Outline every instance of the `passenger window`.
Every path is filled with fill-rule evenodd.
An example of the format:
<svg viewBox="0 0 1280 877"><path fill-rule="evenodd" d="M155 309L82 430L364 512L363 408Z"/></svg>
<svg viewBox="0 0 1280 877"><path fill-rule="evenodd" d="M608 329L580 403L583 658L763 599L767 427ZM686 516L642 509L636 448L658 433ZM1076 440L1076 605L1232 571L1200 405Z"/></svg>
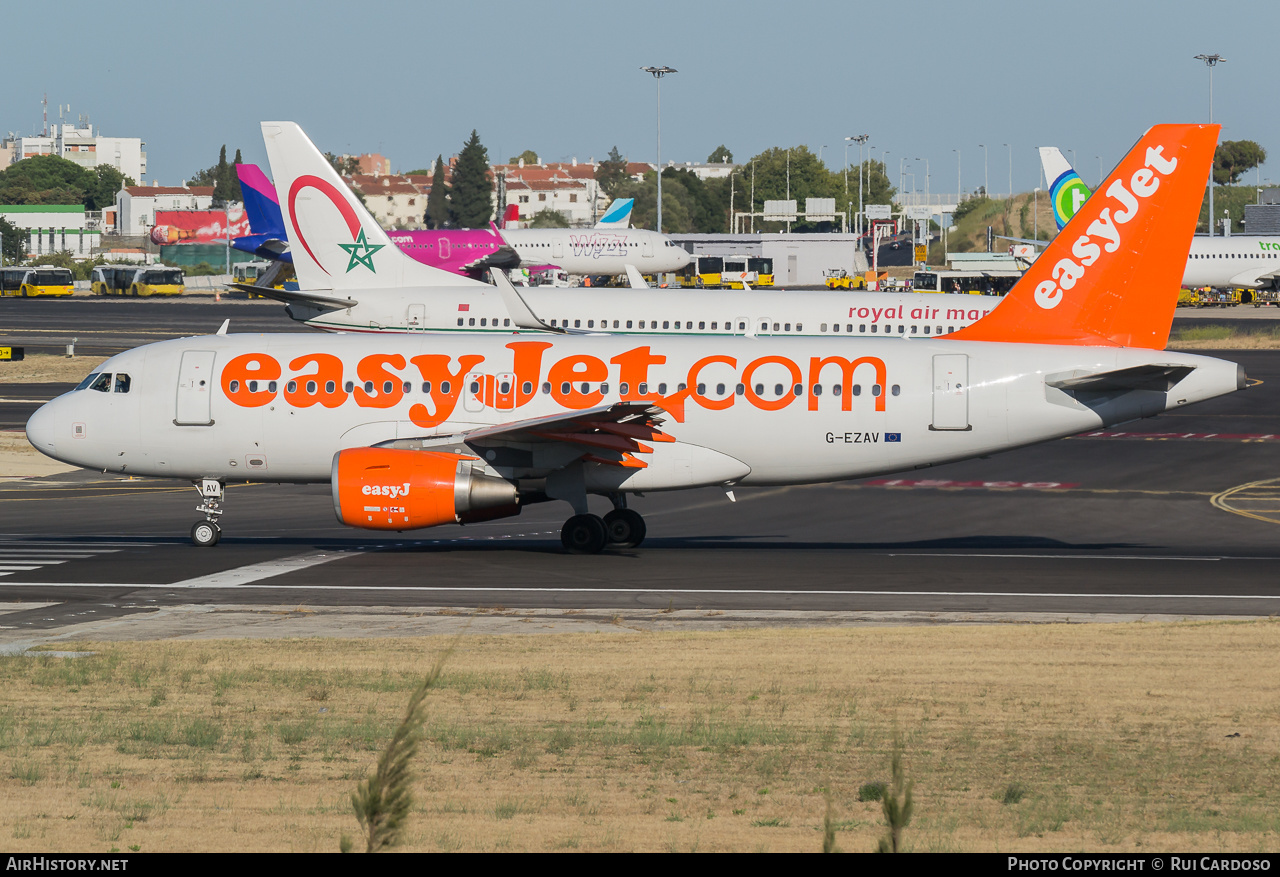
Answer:
<svg viewBox="0 0 1280 877"><path fill-rule="evenodd" d="M633 321L631 320L627 320L626 323L626 328L629 329L633 328Z"/></svg>
<svg viewBox="0 0 1280 877"><path fill-rule="evenodd" d="M402 392L409 395L412 391L412 385L409 381L402 382ZM326 392L332 393L333 382L328 382L326 385Z"/></svg>
<svg viewBox="0 0 1280 877"><path fill-rule="evenodd" d="M866 325L864 324L860 324L859 329L859 333L864 334L866 333Z"/></svg>
<svg viewBox="0 0 1280 877"><path fill-rule="evenodd" d="M893 396L900 396L900 385L892 385L891 392Z"/></svg>
<svg viewBox="0 0 1280 877"><path fill-rule="evenodd" d="M822 386L819 384L813 384L812 387L812 392L814 396L818 396L822 395Z"/></svg>
<svg viewBox="0 0 1280 877"><path fill-rule="evenodd" d="M551 392L551 386L549 382L544 382L542 386L542 393L545 395L549 395Z"/></svg>
<svg viewBox="0 0 1280 877"><path fill-rule="evenodd" d="M834 384L832 392L834 397L840 397L842 394L843 384Z"/></svg>
<svg viewBox="0 0 1280 877"><path fill-rule="evenodd" d="M297 388L297 382L294 380L290 380L286 385L286 392L291 394L296 392Z"/></svg>
<svg viewBox="0 0 1280 877"><path fill-rule="evenodd" d="M523 394L528 395L532 395L533 390L533 386L531 382L525 381L522 385L522 390Z"/></svg>
<svg viewBox="0 0 1280 877"><path fill-rule="evenodd" d="M487 325L487 318L481 318L480 325L483 327Z"/></svg>
<svg viewBox="0 0 1280 877"><path fill-rule="evenodd" d="M277 382L273 380L273 381L268 382L268 392L273 393L277 392Z"/></svg>
<svg viewBox="0 0 1280 877"><path fill-rule="evenodd" d="M394 385L392 381L384 381L382 391L384 395L390 395L394 389ZM309 388L312 386L311 382L308 382L309 392L315 392Z"/></svg>
<svg viewBox="0 0 1280 877"><path fill-rule="evenodd" d="M911 328L911 334L917 334L918 327L913 325Z"/></svg>
<svg viewBox="0 0 1280 877"><path fill-rule="evenodd" d="M670 328L669 321L664 320L662 324L662 329L666 329Z"/></svg>
<svg viewBox="0 0 1280 877"><path fill-rule="evenodd" d="M803 384L795 384L793 388L793 395L797 396L801 396L803 393Z"/></svg>
<svg viewBox="0 0 1280 877"><path fill-rule="evenodd" d="M229 392L233 394L237 393L239 391L240 383L238 380L233 380L229 382L228 388ZM100 389L95 386L94 389Z"/></svg>
<svg viewBox="0 0 1280 877"><path fill-rule="evenodd" d="M878 332L878 325L876 324L872 324L871 327L871 333L873 333L874 334Z"/></svg>
<svg viewBox="0 0 1280 877"><path fill-rule="evenodd" d="M457 325L460 327L464 326L464 318L458 318L457 321Z"/></svg>
<svg viewBox="0 0 1280 877"><path fill-rule="evenodd" d="M704 321L699 321L698 326L699 330L704 330L706 325Z"/></svg>
<svg viewBox="0 0 1280 877"><path fill-rule="evenodd" d="M649 391L647 382L640 382L638 389L639 394L643 395L647 395Z"/></svg>
<svg viewBox="0 0 1280 877"><path fill-rule="evenodd" d="M802 332L803 330L803 324L801 323L797 323L796 326L796 331L798 332Z"/></svg>
<svg viewBox="0 0 1280 877"><path fill-rule="evenodd" d="M718 322L714 320L711 324L711 330L715 332L718 328Z"/></svg>
<svg viewBox="0 0 1280 877"><path fill-rule="evenodd" d="M774 394L778 396L782 395L784 391L784 388L782 384L776 384L774 390Z"/></svg>
<svg viewBox="0 0 1280 877"><path fill-rule="evenodd" d="M742 396L745 392L745 386L740 383L735 386L735 395Z"/></svg>
<svg viewBox="0 0 1280 877"><path fill-rule="evenodd" d="M336 383L333 381L327 381L325 385L325 392L328 394L333 394L336 390ZM405 392L409 392L409 385L406 381L405 388ZM270 389L274 390L274 386Z"/></svg>
<svg viewBox="0 0 1280 877"><path fill-rule="evenodd" d="M609 391L609 386L607 382L600 383L599 389L600 393L607 395Z"/></svg>
<svg viewBox="0 0 1280 877"><path fill-rule="evenodd" d="M114 393L128 394L130 388L131 380L129 374L119 373L115 374Z"/></svg>
<svg viewBox="0 0 1280 877"><path fill-rule="evenodd" d="M447 381L442 381L440 385L440 392L446 396L450 394L451 390L451 382Z"/></svg>
<svg viewBox="0 0 1280 877"><path fill-rule="evenodd" d="M861 385L854 385L852 388L852 395L856 397L861 395Z"/></svg>
<svg viewBox="0 0 1280 877"><path fill-rule="evenodd" d="M924 332L925 336L930 334L931 327L927 325L925 326L924 327Z"/></svg>
<svg viewBox="0 0 1280 877"><path fill-rule="evenodd" d="M366 381L363 386L363 389L366 394L373 394L374 390L374 385L372 381Z"/></svg>
<svg viewBox="0 0 1280 877"><path fill-rule="evenodd" d="M878 397L881 395L882 389L879 384L874 384L872 387L872 394L874 397Z"/></svg>
<svg viewBox="0 0 1280 877"><path fill-rule="evenodd" d="M853 324L847 324L846 328L846 332L852 333L853 329ZM865 331L865 328L861 326L860 331Z"/></svg>
<svg viewBox="0 0 1280 877"><path fill-rule="evenodd" d="M581 326L581 320L574 320L574 327L576 328L580 328Z"/></svg>
<svg viewBox="0 0 1280 877"><path fill-rule="evenodd" d="M469 326L474 327L476 323L475 318L469 318L468 323Z"/></svg>
<svg viewBox="0 0 1280 877"><path fill-rule="evenodd" d="M661 395L667 395L667 383L660 383L658 387L658 393Z"/></svg>
<svg viewBox="0 0 1280 877"><path fill-rule="evenodd" d="M306 388L308 395L314 395L317 390L317 383L314 381L308 381L306 384Z"/></svg>
<svg viewBox="0 0 1280 877"><path fill-rule="evenodd" d="M350 394L354 389L354 382L350 381L347 381L344 386L345 391ZM290 392L296 391L296 381L291 381L290 384L291 387ZM429 392L429 383L425 388L424 392Z"/></svg>
<svg viewBox="0 0 1280 877"><path fill-rule="evenodd" d="M619 386L620 395L625 396L629 393L629 384L625 382L621 382Z"/></svg>
<svg viewBox="0 0 1280 877"><path fill-rule="evenodd" d="M112 379L111 373L101 373L94 382L88 388L102 392L110 392Z"/></svg>
<svg viewBox="0 0 1280 877"><path fill-rule="evenodd" d="M594 328L595 321L593 320L588 320L588 328Z"/></svg>
<svg viewBox="0 0 1280 877"><path fill-rule="evenodd" d="M560 390L561 395L568 395L570 391L570 384L567 382L562 382Z"/></svg>
<svg viewBox="0 0 1280 877"><path fill-rule="evenodd" d="M422 393L429 395L431 391L431 382L424 382L422 385Z"/></svg>

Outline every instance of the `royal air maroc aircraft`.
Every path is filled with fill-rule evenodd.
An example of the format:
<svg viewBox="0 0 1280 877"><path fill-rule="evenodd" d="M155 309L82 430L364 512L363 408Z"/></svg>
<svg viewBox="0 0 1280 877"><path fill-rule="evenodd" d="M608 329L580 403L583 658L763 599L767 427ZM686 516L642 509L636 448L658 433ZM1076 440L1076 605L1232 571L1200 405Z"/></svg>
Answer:
<svg viewBox="0 0 1280 877"><path fill-rule="evenodd" d="M1280 236L1226 235L1195 235L1192 240L1181 282L1182 287L1191 289L1209 287L1217 289L1244 288L1280 288ZM1046 180L1051 181L1050 196L1058 228L1062 229L1091 193L1057 147L1039 147ZM1248 304L1250 298L1246 297L1241 300Z"/></svg>
<svg viewBox="0 0 1280 877"><path fill-rule="evenodd" d="M1114 171L1100 195L1087 203L993 313L944 338L806 337L431 334L390 336L281 334L197 336L148 345L112 357L75 389L40 408L27 423L27 437L40 452L75 465L130 475L190 479L205 497L191 535L199 546L217 543L225 482L330 483L336 516L352 527L396 531L514 516L527 504L560 499L573 509L560 534L567 550L584 553L641 543L646 523L627 503L628 493L689 488L801 484L860 478L980 456L1154 415L1243 388L1244 371L1232 362L1164 349L1172 323L1178 275L1192 234L1219 127L1160 124L1147 132ZM358 233L358 223L336 207L323 214L330 225ZM360 235L349 251L353 264L371 257L373 245ZM607 497L614 507L602 520L588 508L590 495ZM307 197L332 202L322 191L297 187ZM305 253L314 234L297 241Z"/></svg>
<svg viewBox="0 0 1280 877"><path fill-rule="evenodd" d="M622 290L526 288L516 293L501 275L494 277L500 288L397 257L396 247L301 129L292 122L264 122L262 128L284 218L300 288L295 292L261 288L251 290L286 301L290 317L326 331L358 332L475 331L508 334L512 329L684 335L886 335L933 337L973 323L1000 303L996 297L945 294L924 296L912 293L665 290Z"/></svg>
<svg viewBox="0 0 1280 877"><path fill-rule="evenodd" d="M485 276L490 268L557 267L574 274L623 275L627 264L637 266L644 274L675 272L689 263L691 256L665 235L629 227L634 198L615 200L592 229L526 229L512 228L454 229L391 231L388 239L415 260L455 274L475 278ZM256 165L236 165L247 212L251 215L251 234L233 240L234 247L269 258L291 261L277 190Z"/></svg>

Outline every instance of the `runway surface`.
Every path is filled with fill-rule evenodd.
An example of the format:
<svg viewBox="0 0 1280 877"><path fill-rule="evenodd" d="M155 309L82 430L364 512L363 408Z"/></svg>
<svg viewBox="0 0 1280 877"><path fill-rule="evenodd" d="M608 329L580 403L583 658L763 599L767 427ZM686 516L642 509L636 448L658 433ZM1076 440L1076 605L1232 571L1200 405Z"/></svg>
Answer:
<svg viewBox="0 0 1280 877"><path fill-rule="evenodd" d="M939 613L1102 613L1180 615L1270 615L1280 611L1280 351L1228 351L1219 355L1244 364L1257 387L1130 426L891 478L835 485L736 491L736 504L716 489L648 496L631 503L648 521L649 538L641 548L587 557L563 555L557 533L568 511L561 502L530 506L519 518L389 537L346 529L334 520L328 486L248 485L228 489L223 542L214 549L195 549L187 539L198 497L188 484L79 473L0 484L0 589L6 599L29 606L0 616L0 626L15 631L51 630L86 620L123 617L175 605L425 606L539 608L872 611ZM0 385L0 397L17 400L56 392L49 385ZM26 409L0 402L0 422L12 426ZM268 323L276 306L239 305Z"/></svg>

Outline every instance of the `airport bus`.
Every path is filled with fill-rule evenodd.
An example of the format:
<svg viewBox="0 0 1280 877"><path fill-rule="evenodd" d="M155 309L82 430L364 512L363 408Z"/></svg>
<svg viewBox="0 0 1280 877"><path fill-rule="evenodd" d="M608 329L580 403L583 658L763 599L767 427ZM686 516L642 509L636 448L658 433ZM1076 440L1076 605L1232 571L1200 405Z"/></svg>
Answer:
<svg viewBox="0 0 1280 877"><path fill-rule="evenodd" d="M145 297L155 295L181 295L185 287L182 269L169 267L121 266L100 266L93 269L91 288L94 293L100 295L128 295Z"/></svg>
<svg viewBox="0 0 1280 877"><path fill-rule="evenodd" d="M71 296L74 291L74 280L70 270L56 267L12 267L0 269L0 295L29 297L34 296Z"/></svg>
<svg viewBox="0 0 1280 877"><path fill-rule="evenodd" d="M679 272L680 284L683 288L707 288L716 289L721 287L725 259L719 256L698 255Z"/></svg>
<svg viewBox="0 0 1280 877"><path fill-rule="evenodd" d="M914 272L913 280L913 289L917 292L922 292L1003 295L1008 292L1022 275L1019 271L975 271L938 270Z"/></svg>

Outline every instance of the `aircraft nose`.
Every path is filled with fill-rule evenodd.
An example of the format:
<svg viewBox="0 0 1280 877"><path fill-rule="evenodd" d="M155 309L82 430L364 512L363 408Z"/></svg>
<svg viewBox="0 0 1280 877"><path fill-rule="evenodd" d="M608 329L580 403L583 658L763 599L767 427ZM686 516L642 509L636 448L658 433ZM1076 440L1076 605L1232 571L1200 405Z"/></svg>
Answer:
<svg viewBox="0 0 1280 877"><path fill-rule="evenodd" d="M58 426L63 423L65 419L60 417L57 410L60 406L60 400L54 400L45 404L35 411L28 420L26 426L26 435L29 441L38 451L56 459L58 434Z"/></svg>

